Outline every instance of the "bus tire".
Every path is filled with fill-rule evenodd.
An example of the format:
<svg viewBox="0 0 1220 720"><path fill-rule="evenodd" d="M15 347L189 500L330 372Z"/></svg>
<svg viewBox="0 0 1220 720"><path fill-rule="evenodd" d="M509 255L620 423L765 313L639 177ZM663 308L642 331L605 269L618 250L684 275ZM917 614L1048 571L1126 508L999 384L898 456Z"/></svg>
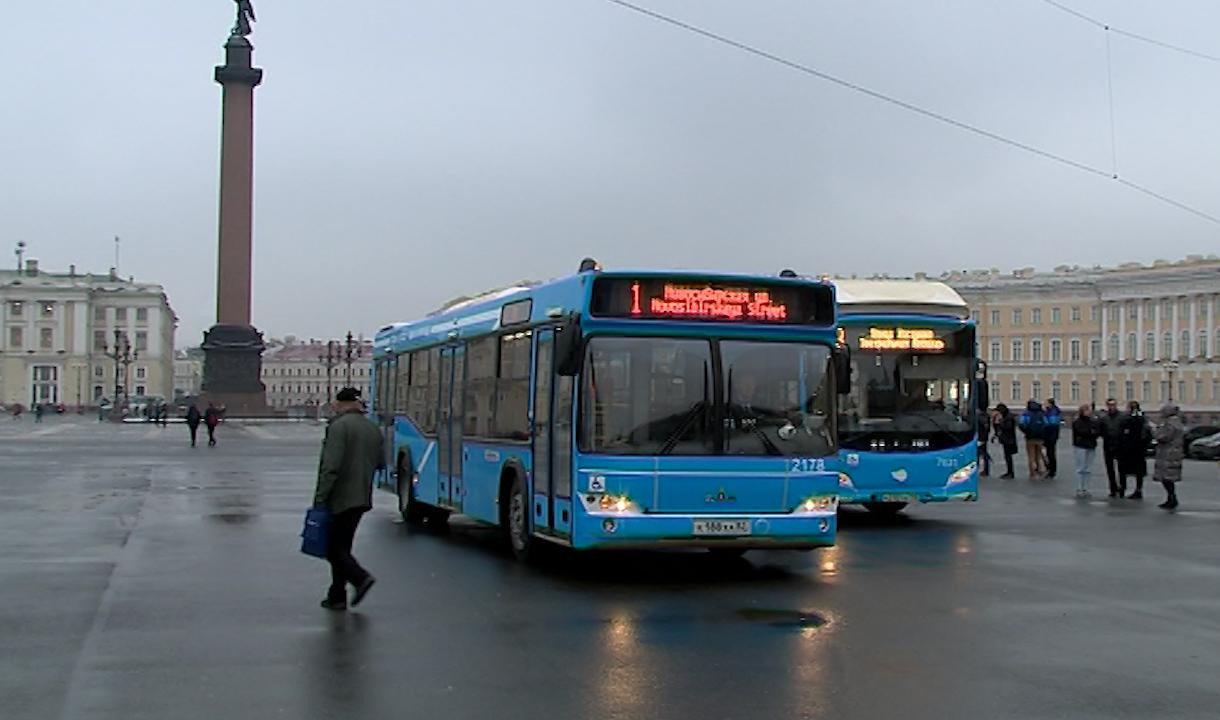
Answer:
<svg viewBox="0 0 1220 720"><path fill-rule="evenodd" d="M898 514L908 504L905 502L866 502L862 505L871 513L883 517L892 517Z"/></svg>
<svg viewBox="0 0 1220 720"><path fill-rule="evenodd" d="M397 462L396 475L397 480L396 487L400 515L405 522L412 525L419 525L425 520L425 513L419 502L415 499L414 484L414 468L409 451L400 454Z"/></svg>
<svg viewBox="0 0 1220 720"><path fill-rule="evenodd" d="M518 560L529 561L536 553L535 541L530 532L529 513L530 504L523 475L518 471L511 471L511 478L503 520L510 549Z"/></svg>

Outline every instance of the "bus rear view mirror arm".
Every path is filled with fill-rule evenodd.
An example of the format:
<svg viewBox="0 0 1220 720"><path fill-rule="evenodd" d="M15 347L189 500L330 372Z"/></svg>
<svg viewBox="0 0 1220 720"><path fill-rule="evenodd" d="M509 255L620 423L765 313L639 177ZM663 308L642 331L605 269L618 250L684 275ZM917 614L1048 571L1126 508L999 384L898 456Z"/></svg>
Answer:
<svg viewBox="0 0 1220 720"><path fill-rule="evenodd" d="M583 338L579 318L573 315L568 318L555 332L555 363L556 373L561 376L576 376L580 372L583 356Z"/></svg>

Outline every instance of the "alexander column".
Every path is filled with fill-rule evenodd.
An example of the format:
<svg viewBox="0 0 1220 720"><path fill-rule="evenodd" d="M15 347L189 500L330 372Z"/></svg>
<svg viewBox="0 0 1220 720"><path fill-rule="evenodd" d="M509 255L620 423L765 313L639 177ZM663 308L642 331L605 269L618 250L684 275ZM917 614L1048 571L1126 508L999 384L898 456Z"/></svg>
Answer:
<svg viewBox="0 0 1220 720"><path fill-rule="evenodd" d="M265 388L261 380L261 354L264 348L262 334L251 325L253 160L253 90L262 81L262 70L252 66L252 46L248 39L255 16L250 0L236 0L237 18L225 46L225 64L215 68L214 79L223 87L219 219L219 240L217 290L217 324L205 332L202 348L205 354L202 390L205 401L225 406L231 415L263 414L266 410Z"/></svg>

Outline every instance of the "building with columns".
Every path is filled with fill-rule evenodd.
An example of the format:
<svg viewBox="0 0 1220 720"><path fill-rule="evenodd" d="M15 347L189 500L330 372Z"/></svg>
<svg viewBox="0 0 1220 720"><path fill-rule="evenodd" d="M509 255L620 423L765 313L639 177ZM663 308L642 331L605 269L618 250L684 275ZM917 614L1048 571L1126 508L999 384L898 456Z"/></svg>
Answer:
<svg viewBox="0 0 1220 720"><path fill-rule="evenodd" d="M315 410L347 384L347 366L342 357L343 341L334 341L336 346L331 355L329 371L327 357L327 342L313 339L303 342L289 336L282 341L272 340L262 359L261 379L265 386L267 407L277 410ZM359 389L367 400L370 396L373 346L371 341L361 339L356 346L360 354L353 358L351 366L351 385Z"/></svg>
<svg viewBox="0 0 1220 720"><path fill-rule="evenodd" d="M73 265L66 273L51 273L40 269L37 260L30 260L19 270L0 270L0 403L30 406L39 403L62 403L70 407L94 406L102 398L113 398L116 388L129 395L157 395L172 397L174 334L178 321L161 286L117 277L113 270L105 275L79 274ZM132 351L132 362L117 364L113 357L115 330Z"/></svg>
<svg viewBox="0 0 1220 720"><path fill-rule="evenodd" d="M1030 399L1053 397L1067 409L1083 403L1102 404L1108 398L1139 401L1145 410L1154 411L1170 399L1182 407L1190 422L1220 420L1220 258L1192 256L1180 262L1130 263L1108 268L1057 267L1049 273L1026 268L1005 275L996 270L949 273L941 277L967 300L978 325L979 356L988 362L992 402L1021 406Z"/></svg>

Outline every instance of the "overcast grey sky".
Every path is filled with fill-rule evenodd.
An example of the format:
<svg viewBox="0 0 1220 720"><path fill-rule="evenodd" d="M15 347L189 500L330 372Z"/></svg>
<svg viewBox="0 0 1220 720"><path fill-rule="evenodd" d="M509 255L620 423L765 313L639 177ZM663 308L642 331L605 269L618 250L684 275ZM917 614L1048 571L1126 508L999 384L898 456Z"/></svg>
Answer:
<svg viewBox="0 0 1220 720"><path fill-rule="evenodd" d="M597 0L256 0L255 56L266 77L256 92L255 324L268 335L335 336L350 328L370 334L386 322L414 317L459 294L572 272L585 254L607 265L847 273L939 271L954 268L1110 263L1220 251L1220 227L1103 179L957 130ZM4 103L0 103L0 237L9 249L22 239L47 268L104 271L113 263L113 235L123 237L122 273L164 283L181 321L178 344L195 344L214 317L220 87L210 78L234 15L231 0L63 0L6 6ZM1103 169L1111 168L1104 32L1037 0L636 0L641 4L958 119ZM1114 35L1112 47L1118 173L1220 216L1220 65ZM1118 27L1220 56L1220 4L1210 0L1061 0Z"/></svg>

